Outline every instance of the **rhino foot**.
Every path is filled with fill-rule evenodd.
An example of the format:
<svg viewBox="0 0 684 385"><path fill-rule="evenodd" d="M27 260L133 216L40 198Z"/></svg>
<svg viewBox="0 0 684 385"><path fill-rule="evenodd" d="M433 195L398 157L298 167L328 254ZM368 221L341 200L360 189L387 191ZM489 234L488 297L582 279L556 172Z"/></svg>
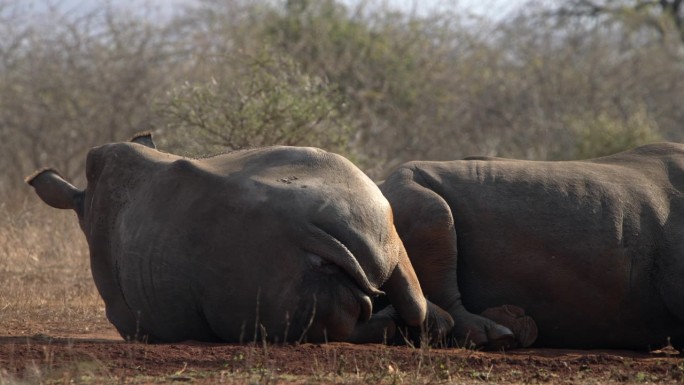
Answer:
<svg viewBox="0 0 684 385"><path fill-rule="evenodd" d="M538 334L538 330L535 322L531 317L526 315L523 309L517 306L511 305L503 305L497 307L486 309L480 315L487 318L497 323L506 327L512 331L515 336L516 346L511 347L530 347L535 341Z"/></svg>
<svg viewBox="0 0 684 385"><path fill-rule="evenodd" d="M448 345L448 337L454 325L454 321L449 313L428 301L427 313L425 321L419 326L407 326L391 304L372 316L371 321L375 318L382 316L392 320L397 325L392 329L387 329L392 333L386 333L386 339L388 343L399 345L410 344L414 346L423 346L444 347Z"/></svg>
<svg viewBox="0 0 684 385"><path fill-rule="evenodd" d="M457 346L473 349L498 350L505 348L515 347L516 341L514 332L507 327L499 324L487 318L470 313L463 309L459 311L451 313L453 317L456 326L452 329L451 338L451 344Z"/></svg>
<svg viewBox="0 0 684 385"><path fill-rule="evenodd" d="M413 344L417 346L421 346L425 344L436 347L443 347L448 346L448 337L454 326L454 321L449 313L427 300L427 313L425 321L420 327L414 327L408 328L408 335Z"/></svg>

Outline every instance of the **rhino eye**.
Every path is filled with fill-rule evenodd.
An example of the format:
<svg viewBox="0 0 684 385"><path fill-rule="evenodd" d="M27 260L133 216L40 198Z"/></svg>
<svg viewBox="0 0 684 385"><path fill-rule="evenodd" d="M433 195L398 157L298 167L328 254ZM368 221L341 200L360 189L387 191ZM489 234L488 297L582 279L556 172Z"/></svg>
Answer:
<svg viewBox="0 0 684 385"><path fill-rule="evenodd" d="M307 253L307 257L310 264L311 264L312 270L325 273L330 274L340 271L339 267L333 263L327 260L316 254Z"/></svg>

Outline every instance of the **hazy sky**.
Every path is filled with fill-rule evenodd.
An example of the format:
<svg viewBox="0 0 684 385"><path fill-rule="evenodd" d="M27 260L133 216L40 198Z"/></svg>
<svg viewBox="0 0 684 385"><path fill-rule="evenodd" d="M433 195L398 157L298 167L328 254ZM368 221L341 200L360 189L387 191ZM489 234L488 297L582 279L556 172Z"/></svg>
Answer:
<svg viewBox="0 0 684 385"><path fill-rule="evenodd" d="M425 14L442 7L456 5L476 15L489 16L505 13L514 8L524 0L370 0L374 2L405 10L407 12L415 10L418 14ZM160 10L166 13L178 9L178 5L194 3L198 0L108 0L117 7L133 8L143 6ZM62 10L73 11L95 7L104 4L106 0L19 0L24 4L35 9L42 9L47 4L58 5ZM363 0L340 0L348 5L354 5ZM492 10L497 10L495 14Z"/></svg>
<svg viewBox="0 0 684 385"><path fill-rule="evenodd" d="M522 0L432 0L385 0L388 4L407 10L415 9L419 12L428 12L446 6L457 5L475 14L489 16L496 14L506 13L512 10L524 1ZM344 0L342 2L354 4L360 0Z"/></svg>

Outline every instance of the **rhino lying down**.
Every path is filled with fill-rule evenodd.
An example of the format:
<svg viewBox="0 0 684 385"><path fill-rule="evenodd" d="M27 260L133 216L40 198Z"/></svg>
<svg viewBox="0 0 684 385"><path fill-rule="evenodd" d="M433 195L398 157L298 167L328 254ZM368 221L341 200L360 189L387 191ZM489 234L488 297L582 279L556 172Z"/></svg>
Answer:
<svg viewBox="0 0 684 385"><path fill-rule="evenodd" d="M381 342L385 332L392 333L395 321L419 327L428 313L440 334L453 326L449 315L427 304L392 222L391 208L375 184L345 158L313 148L277 147L240 151L198 161L156 151L150 135L139 135L129 143L108 144L89 151L86 164L87 188L80 191L51 170L42 170L26 180L43 200L52 207L75 210L89 245L92 272L97 288L105 303L107 317L124 338L160 342L187 340L216 341L287 340ZM371 298L385 291L393 310L373 315Z"/></svg>
<svg viewBox="0 0 684 385"><path fill-rule="evenodd" d="M684 345L684 145L661 143L641 147L611 156L583 161L545 162L485 158L445 162L410 162L395 170L380 188L393 207L396 228L403 241L426 297L452 315L456 324L453 334L468 337L481 344L490 321L471 314L504 304L515 304L507 311L487 312L493 319L501 320L517 334L520 345L532 345L537 333L533 322L522 314L522 309L537 322L538 333L537 346L576 348L654 348L665 345L669 336L675 347Z"/></svg>

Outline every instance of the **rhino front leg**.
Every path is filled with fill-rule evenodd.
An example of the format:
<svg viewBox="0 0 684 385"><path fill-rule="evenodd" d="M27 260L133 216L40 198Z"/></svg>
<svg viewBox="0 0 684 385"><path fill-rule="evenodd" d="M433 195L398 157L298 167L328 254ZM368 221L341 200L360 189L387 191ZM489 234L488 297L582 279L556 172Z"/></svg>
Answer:
<svg viewBox="0 0 684 385"><path fill-rule="evenodd" d="M358 323L350 341L360 343L387 343L400 344L405 343L407 339L412 343L417 344L424 342L432 345L443 344L454 325L451 315L426 299L422 291L417 277L398 235L394 232L391 236L396 237L395 250L398 261L388 279L381 288L386 292L386 297L375 302L389 301L390 305L372 315L368 322Z"/></svg>
<svg viewBox="0 0 684 385"><path fill-rule="evenodd" d="M444 343L454 324L452 317L445 311L434 304L427 301L427 315L425 321L419 326L408 326L394 307L389 305L373 315L368 322L358 323L348 342L361 343L404 344L408 342L416 345L426 342L431 345L439 345Z"/></svg>
<svg viewBox="0 0 684 385"><path fill-rule="evenodd" d="M364 322L358 323L348 339L348 342L355 343L388 343L395 338L397 327L398 316L395 310L390 305L377 313L373 314L369 320Z"/></svg>
<svg viewBox="0 0 684 385"><path fill-rule="evenodd" d="M487 318L470 313L463 305L457 279L457 248L454 221L449 205L443 198L433 191L417 182L421 178L415 175L413 170L401 169L390 176L380 188L391 204L394 214L394 223L402 240L426 298L447 311L453 318L455 325L451 334L453 342L459 346L495 349L516 345L514 334L511 330Z"/></svg>

